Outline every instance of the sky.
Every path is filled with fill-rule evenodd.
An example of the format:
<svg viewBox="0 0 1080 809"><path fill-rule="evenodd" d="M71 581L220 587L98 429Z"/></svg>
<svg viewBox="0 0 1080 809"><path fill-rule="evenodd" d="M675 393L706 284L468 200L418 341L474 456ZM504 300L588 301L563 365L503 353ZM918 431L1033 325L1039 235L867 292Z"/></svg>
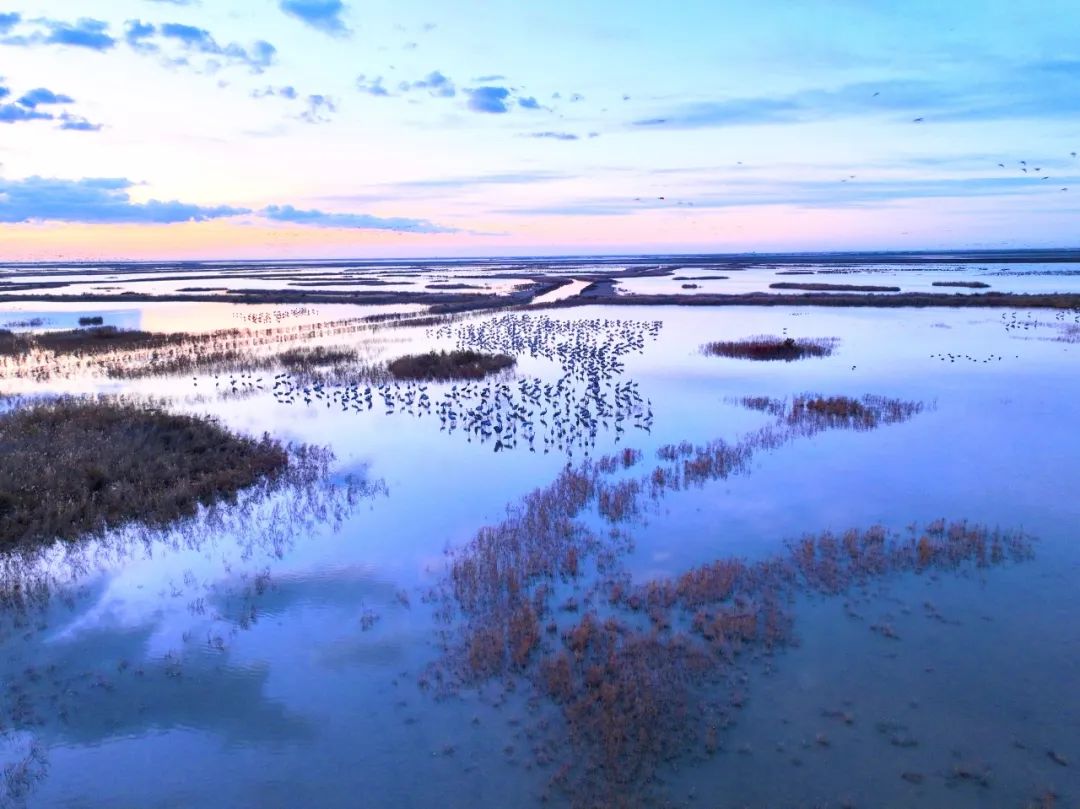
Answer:
<svg viewBox="0 0 1080 809"><path fill-rule="evenodd" d="M0 260L287 258L1070 247L1080 244L1080 5L1071 0L746 2L609 0L456 0L0 0Z"/></svg>

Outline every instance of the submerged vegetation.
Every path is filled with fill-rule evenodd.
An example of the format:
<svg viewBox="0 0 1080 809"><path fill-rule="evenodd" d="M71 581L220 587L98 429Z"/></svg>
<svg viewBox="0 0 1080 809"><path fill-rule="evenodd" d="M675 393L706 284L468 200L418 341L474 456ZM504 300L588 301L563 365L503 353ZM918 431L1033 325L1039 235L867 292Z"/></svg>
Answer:
<svg viewBox="0 0 1080 809"><path fill-rule="evenodd" d="M195 513L199 507L234 497L239 490L282 474L291 460L287 448L266 436L259 440L233 434L212 420L168 413L150 406L111 402L65 399L22 406L0 414L0 550L98 533L133 521L160 527Z"/></svg>
<svg viewBox="0 0 1080 809"><path fill-rule="evenodd" d="M505 370L517 363L514 357L503 353L489 354L471 350L454 350L402 356L390 362L387 367L395 379L424 380L480 379L490 374Z"/></svg>
<svg viewBox="0 0 1080 809"><path fill-rule="evenodd" d="M788 362L809 357L824 357L832 354L838 341L834 338L805 338L799 339L770 336L756 336L741 340L711 342L702 346L702 353L715 356L765 361L783 360Z"/></svg>

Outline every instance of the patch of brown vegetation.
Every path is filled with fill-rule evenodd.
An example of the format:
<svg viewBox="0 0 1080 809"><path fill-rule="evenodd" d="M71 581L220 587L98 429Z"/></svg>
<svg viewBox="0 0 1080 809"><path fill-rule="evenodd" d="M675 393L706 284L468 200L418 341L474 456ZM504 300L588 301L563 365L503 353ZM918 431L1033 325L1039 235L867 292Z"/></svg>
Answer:
<svg viewBox="0 0 1080 809"><path fill-rule="evenodd" d="M289 465L288 449L267 436L257 439L235 435L212 420L168 413L150 406L67 399L21 406L0 415L0 549L12 549L22 545L74 539L133 522L159 527L196 513L198 507L234 497L236 493L260 480L280 475Z"/></svg>
<svg viewBox="0 0 1080 809"><path fill-rule="evenodd" d="M487 354L471 350L440 351L432 351L425 354L403 356L390 362L388 368L392 376L397 379L426 380L478 379L507 369L516 364L516 358L506 354Z"/></svg>
<svg viewBox="0 0 1080 809"><path fill-rule="evenodd" d="M444 617L460 616L460 643L451 643L439 677L445 688L521 673L560 708L567 737L538 750L546 762L570 745L570 753L550 783L579 806L651 805L657 776L664 763L694 750L717 751L719 731L731 722L730 711L746 703L744 659L757 659L794 639L794 598L801 593L841 594L874 578L966 566L990 566L1029 557L1032 541L1022 534L998 531L968 523L939 521L903 536L879 527L807 536L773 556L756 562L724 557L668 578L634 584L620 561L632 542L617 526L666 493L746 471L755 452L831 429L872 429L908 419L921 410L920 404L869 396L857 399L806 394L789 401L755 397L743 402L774 417L776 422L734 443L715 441L698 447L688 442L659 449L664 464L637 478L602 479L635 466L641 455L632 451L563 471L552 485L529 494L501 523L483 529L464 547L452 553ZM565 595L565 587L590 576L595 582L583 599ZM563 608L553 611L548 603L558 587ZM596 519L610 528L608 537L591 527ZM724 682L736 689L729 696L716 697Z"/></svg>
<svg viewBox="0 0 1080 809"><path fill-rule="evenodd" d="M718 341L705 344L701 349L703 353L714 356L762 361L791 361L808 357L822 357L831 355L838 341L833 338L799 339L770 336L757 336L737 341Z"/></svg>
<svg viewBox="0 0 1080 809"><path fill-rule="evenodd" d="M769 285L771 289L812 291L869 292L900 292L900 287L893 286L873 285L839 284L816 282L777 282Z"/></svg>

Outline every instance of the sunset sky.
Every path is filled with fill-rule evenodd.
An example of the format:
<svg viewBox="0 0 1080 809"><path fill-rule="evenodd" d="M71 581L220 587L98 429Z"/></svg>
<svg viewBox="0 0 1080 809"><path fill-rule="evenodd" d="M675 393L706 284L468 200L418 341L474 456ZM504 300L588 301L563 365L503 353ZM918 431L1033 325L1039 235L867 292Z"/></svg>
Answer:
<svg viewBox="0 0 1080 809"><path fill-rule="evenodd" d="M247 0L0 0L0 259L315 257L1077 246L1080 235L1080 4L1073 2L775 2L771 3L592 1Z"/></svg>

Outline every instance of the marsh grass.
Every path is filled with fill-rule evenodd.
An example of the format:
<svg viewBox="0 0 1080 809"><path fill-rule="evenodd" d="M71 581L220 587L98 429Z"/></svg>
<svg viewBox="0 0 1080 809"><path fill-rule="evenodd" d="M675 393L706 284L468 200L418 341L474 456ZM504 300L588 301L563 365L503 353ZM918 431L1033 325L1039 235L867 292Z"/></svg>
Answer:
<svg viewBox="0 0 1080 809"><path fill-rule="evenodd" d="M0 330L0 355L16 356L28 354L36 349L50 352L57 355L92 354L116 351L151 348L177 344L192 339L191 335L180 333L169 334L119 329L113 326L94 325L86 328L36 333L16 333Z"/></svg>
<svg viewBox="0 0 1080 809"><path fill-rule="evenodd" d="M931 286L938 287L970 288L973 289L986 289L990 287L990 284L978 281L934 281Z"/></svg>
<svg viewBox="0 0 1080 809"><path fill-rule="evenodd" d="M508 354L498 353L484 353L468 349L402 356L388 363L388 370L395 379L420 380L441 380L478 379L513 367L516 363L516 359Z"/></svg>
<svg viewBox="0 0 1080 809"><path fill-rule="evenodd" d="M311 377L324 380L332 372L347 382L363 380L382 382L388 378L387 370L338 354L336 363L328 369L329 352L351 349L313 349L306 346L316 340L342 339L349 336L405 326L428 326L446 321L446 317L394 313L305 324L278 324L270 327L226 329L205 333L156 333L119 329L107 326L31 335L0 330L0 378L25 378L40 381L93 374L115 379L129 379L201 373L237 373L261 371L291 363L294 368L306 365Z"/></svg>
<svg viewBox="0 0 1080 809"><path fill-rule="evenodd" d="M64 399L29 404L0 414L0 552L28 544L76 539L87 534L96 534L132 521L159 527L194 514L200 506L234 498L237 492L262 479L279 477L290 463L288 449L265 434L260 440L233 434L213 420L169 413L151 406L91 400Z"/></svg>
<svg viewBox="0 0 1080 809"><path fill-rule="evenodd" d="M832 354L838 342L837 338L805 338L799 339L762 335L735 341L719 341L707 343L700 348L706 355L762 361L792 361L809 357L824 357Z"/></svg>
<svg viewBox="0 0 1080 809"><path fill-rule="evenodd" d="M48 763L44 747L36 740L32 740L20 757L6 764L0 772L0 807L9 807L24 806L26 800L37 783L45 779L48 771Z"/></svg>
<svg viewBox="0 0 1080 809"><path fill-rule="evenodd" d="M879 285L842 284L816 282L777 282L769 285L771 289L812 291L862 292L866 293L885 292L900 292L900 287Z"/></svg>
<svg viewBox="0 0 1080 809"><path fill-rule="evenodd" d="M522 675L561 713L560 730L538 749L538 763L563 759L549 785L580 807L662 804L655 787L661 768L691 753L712 755L722 747L719 735L745 701L746 661L756 661L795 640L794 598L802 592L836 595L887 576L996 565L1029 557L1032 541L1024 535L944 519L902 535L881 527L805 536L774 555L754 562L722 557L674 576L634 583L622 561L633 546L631 537L617 528L669 493L751 471L754 454L833 429L869 430L907 420L922 410L921 404L872 396L853 398L805 394L786 401L751 396L741 403L772 416L773 422L735 442L683 443L661 447L656 456L665 463L642 475L634 472L644 456L632 450L564 470L551 485L527 495L500 523L483 528L462 549L452 552L441 615L461 631L448 647L437 678L444 689Z"/></svg>

